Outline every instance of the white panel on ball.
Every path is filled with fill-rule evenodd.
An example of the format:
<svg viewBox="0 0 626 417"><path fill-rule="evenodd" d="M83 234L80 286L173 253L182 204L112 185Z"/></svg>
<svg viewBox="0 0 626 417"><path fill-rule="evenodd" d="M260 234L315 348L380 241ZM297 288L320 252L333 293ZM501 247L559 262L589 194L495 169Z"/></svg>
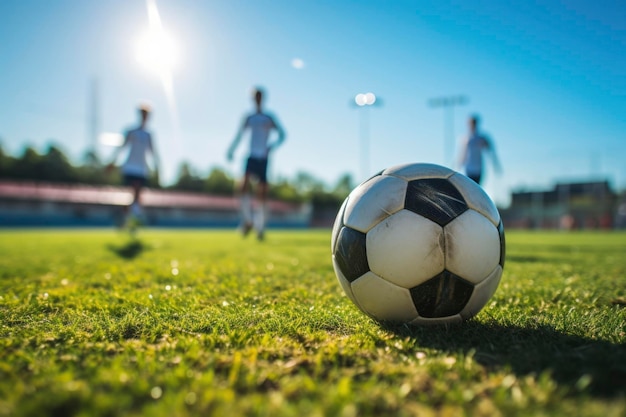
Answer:
<svg viewBox="0 0 626 417"><path fill-rule="evenodd" d="M460 313L464 320L472 317L482 309L495 292L500 282L503 270L499 264L490 275L484 280L480 284L476 285L470 298L467 304Z"/></svg>
<svg viewBox="0 0 626 417"><path fill-rule="evenodd" d="M366 236L366 247L368 262L371 270L378 275L395 284L405 288L411 288L422 283L444 270L443 229L437 224L408 210L404 209L382 221L369 231Z"/></svg>
<svg viewBox="0 0 626 417"><path fill-rule="evenodd" d="M399 178L387 176L377 176L362 184L352 191L348 197L348 202L345 208L344 219L344 224L355 230L365 233L383 219L403 208L406 192L407 182Z"/></svg>
<svg viewBox="0 0 626 417"><path fill-rule="evenodd" d="M469 207L482 214L486 217L497 227L500 221L500 215L495 205L490 198L482 188L472 180L464 175L456 172L449 180L457 188L464 198Z"/></svg>
<svg viewBox="0 0 626 417"><path fill-rule="evenodd" d="M395 285L382 279L372 272L368 272L361 277L351 283L352 291L357 303L361 310L379 320L399 322L408 322L419 316L413 302L409 290Z"/></svg>
<svg viewBox="0 0 626 417"><path fill-rule="evenodd" d="M471 209L465 212L444 227L445 245L445 261L446 269L462 278L475 284L479 283L491 273L499 262L500 254L500 238L498 230L488 218Z"/></svg>
<svg viewBox="0 0 626 417"><path fill-rule="evenodd" d="M334 254L332 257L332 261L335 273L340 284L345 293L354 303L358 305L358 304L352 292L350 282L346 279L338 265Z"/></svg>
<svg viewBox="0 0 626 417"><path fill-rule="evenodd" d="M339 233L339 231L343 224L343 217L346 205L349 199L350 198L346 198L342 204L339 210L332 228L331 241L331 253L334 253L335 249L336 240Z"/></svg>
<svg viewBox="0 0 626 417"><path fill-rule="evenodd" d="M407 164L391 167L383 171L383 175L390 175L402 178L408 181L416 179L439 178L448 178L456 172L445 167L434 164L423 163L411 164Z"/></svg>

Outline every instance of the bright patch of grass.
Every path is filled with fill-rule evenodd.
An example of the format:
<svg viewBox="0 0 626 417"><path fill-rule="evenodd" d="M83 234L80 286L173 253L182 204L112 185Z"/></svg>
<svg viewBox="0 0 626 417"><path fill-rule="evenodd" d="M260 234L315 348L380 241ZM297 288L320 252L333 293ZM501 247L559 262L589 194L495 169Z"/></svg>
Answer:
<svg viewBox="0 0 626 417"><path fill-rule="evenodd" d="M96 416L119 415L191 416L200 415L267 415L276 416L339 415L343 416L514 415L620 416L626 414L626 235L603 233L507 233L507 259L502 283L488 306L473 320L451 328L384 327L364 316L341 292L330 262L329 231L270 232L265 243L243 239L233 231L147 231L141 231L138 241L112 231L1 231L0 241L0 415L73 415Z"/></svg>

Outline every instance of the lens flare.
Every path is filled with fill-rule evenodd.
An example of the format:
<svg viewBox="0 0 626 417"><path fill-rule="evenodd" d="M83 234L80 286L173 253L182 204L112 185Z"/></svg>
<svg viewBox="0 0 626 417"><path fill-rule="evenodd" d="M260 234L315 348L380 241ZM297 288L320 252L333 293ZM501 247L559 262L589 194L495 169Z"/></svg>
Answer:
<svg viewBox="0 0 626 417"><path fill-rule="evenodd" d="M305 64L303 60L299 58L293 58L291 62L291 66L295 69L303 69L305 66Z"/></svg>
<svg viewBox="0 0 626 417"><path fill-rule="evenodd" d="M179 49L174 39L168 32L164 30L158 8L157 9L156 0L146 0L149 27L147 31L138 40L136 46L136 60L159 77L164 90L173 126L173 141L169 143L175 148L175 152L180 154L180 128L176 101L175 98L173 82L173 71L179 60Z"/></svg>

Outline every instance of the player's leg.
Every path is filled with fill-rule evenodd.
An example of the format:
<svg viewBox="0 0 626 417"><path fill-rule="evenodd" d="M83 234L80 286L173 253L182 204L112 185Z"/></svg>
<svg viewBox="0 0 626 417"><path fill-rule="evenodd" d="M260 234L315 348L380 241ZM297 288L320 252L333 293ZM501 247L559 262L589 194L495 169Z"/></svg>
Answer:
<svg viewBox="0 0 626 417"><path fill-rule="evenodd" d="M248 234L253 225L252 208L252 199L250 178L251 174L250 169L250 159L248 161L242 184L240 190L240 200L241 230L244 236Z"/></svg>
<svg viewBox="0 0 626 417"><path fill-rule="evenodd" d="M479 173L477 174L473 174L469 175L469 178L473 180L475 182L480 185L481 181L481 179L482 175Z"/></svg>
<svg viewBox="0 0 626 417"><path fill-rule="evenodd" d="M143 181L137 177L132 183L133 195L133 200L130 207L131 214L137 217L141 216L142 212L141 201L141 193L143 186Z"/></svg>
<svg viewBox="0 0 626 417"><path fill-rule="evenodd" d="M468 172L470 171L466 172L466 176L468 177L478 184L480 184L481 180L482 174L481 172Z"/></svg>
<svg viewBox="0 0 626 417"><path fill-rule="evenodd" d="M131 203L122 207L122 218L119 224L120 227L124 227L128 226L130 217L132 215L133 207L137 199L136 182L136 178L134 175L124 174L123 180L123 184L131 189L133 196Z"/></svg>
<svg viewBox="0 0 626 417"><path fill-rule="evenodd" d="M265 231L267 212L267 194L268 190L267 173L267 160L259 160L259 165L257 174L259 181L257 193L258 203L257 209L255 215L255 228L257 231L257 236L259 240L263 240Z"/></svg>
<svg viewBox="0 0 626 417"><path fill-rule="evenodd" d="M127 220L126 222L130 232L133 237L137 231L138 227L142 225L144 221L143 216L143 210L141 204L141 194L144 187L148 179L138 176L133 178L131 185L133 193L133 200L130 206L130 216L127 216Z"/></svg>
<svg viewBox="0 0 626 417"><path fill-rule="evenodd" d="M258 201L259 203L255 215L255 228L257 231L257 237L260 241L264 239L265 228L267 215L267 194L268 186L267 182L260 182L258 188Z"/></svg>

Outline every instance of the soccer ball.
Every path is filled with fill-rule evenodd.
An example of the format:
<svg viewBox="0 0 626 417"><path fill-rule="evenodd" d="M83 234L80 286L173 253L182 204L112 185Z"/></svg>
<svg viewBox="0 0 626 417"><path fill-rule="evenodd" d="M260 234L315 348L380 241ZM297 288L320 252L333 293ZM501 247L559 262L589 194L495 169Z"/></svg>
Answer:
<svg viewBox="0 0 626 417"><path fill-rule="evenodd" d="M494 293L502 276L505 254L504 229L498 210L482 188L467 177L450 169L434 164L419 163L396 166L386 169L356 187L343 202L333 226L331 242L333 266L339 282L345 293L364 313L379 321L422 325L460 322L478 314Z"/></svg>

